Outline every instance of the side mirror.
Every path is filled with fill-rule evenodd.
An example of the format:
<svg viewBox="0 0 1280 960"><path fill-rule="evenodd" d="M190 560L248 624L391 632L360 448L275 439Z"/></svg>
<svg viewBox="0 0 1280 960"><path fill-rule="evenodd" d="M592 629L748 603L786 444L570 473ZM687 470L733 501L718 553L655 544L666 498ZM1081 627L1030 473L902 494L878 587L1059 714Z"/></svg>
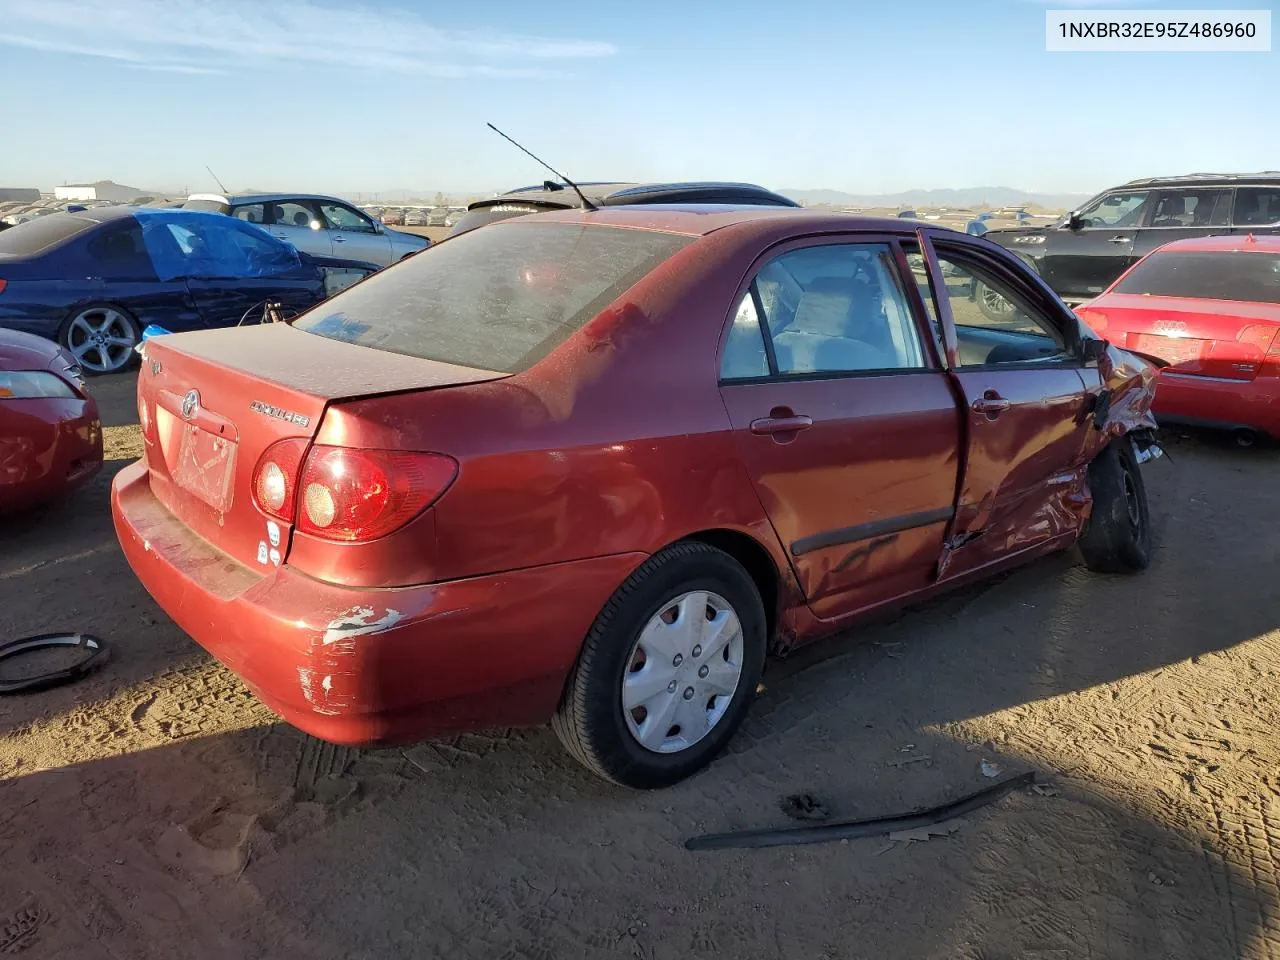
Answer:
<svg viewBox="0 0 1280 960"><path fill-rule="evenodd" d="M1104 339L1096 339L1090 338L1083 341L1082 348L1083 359L1085 363L1098 362L1105 356L1110 345L1108 341Z"/></svg>
<svg viewBox="0 0 1280 960"><path fill-rule="evenodd" d="M1068 215L1066 225L1069 230L1079 230L1083 225L1083 219L1078 211L1071 211Z"/></svg>
<svg viewBox="0 0 1280 960"><path fill-rule="evenodd" d="M373 233L378 234L384 234L384 225L380 222L376 220L371 221L372 225L372 229Z"/></svg>

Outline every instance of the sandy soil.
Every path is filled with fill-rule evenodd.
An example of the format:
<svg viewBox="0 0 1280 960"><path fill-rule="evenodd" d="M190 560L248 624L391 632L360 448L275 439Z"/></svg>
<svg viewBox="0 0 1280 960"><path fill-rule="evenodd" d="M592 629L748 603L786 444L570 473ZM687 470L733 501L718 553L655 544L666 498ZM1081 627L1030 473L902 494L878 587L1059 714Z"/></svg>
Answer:
<svg viewBox="0 0 1280 960"><path fill-rule="evenodd" d="M701 775L664 793L634 794L598 783L564 756L548 730L501 731L398 752L335 750L280 724L166 619L135 582L116 547L105 505L108 477L138 451L129 376L94 383L105 407L110 463L100 480L69 503L0 527L0 639L65 627L93 631L115 642L114 661L77 685L0 702L0 952L43 958L480 958L665 957L1084 958L1269 958L1280 956L1280 752L1274 735L1280 692L1278 450L1240 450L1210 438L1173 439L1171 460L1149 469L1159 545L1153 568L1139 578L1093 576L1064 554L800 654L768 671L765 691L729 753ZM681 841L700 832L788 823L780 799L807 791L838 817L873 817L946 801L987 785L983 760L1009 774L1035 769L1049 786L1017 793L968 817L955 832L923 842L871 840L747 852L688 853Z"/></svg>

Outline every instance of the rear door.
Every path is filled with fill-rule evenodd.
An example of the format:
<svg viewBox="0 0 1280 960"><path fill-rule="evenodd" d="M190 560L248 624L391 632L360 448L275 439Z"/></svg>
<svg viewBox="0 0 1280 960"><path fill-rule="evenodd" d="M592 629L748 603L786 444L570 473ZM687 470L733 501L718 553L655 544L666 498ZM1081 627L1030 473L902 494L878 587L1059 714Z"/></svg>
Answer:
<svg viewBox="0 0 1280 960"><path fill-rule="evenodd" d="M385 266L391 262L391 247L390 238L376 227L370 219L345 204L321 201L318 205L332 245L332 255Z"/></svg>
<svg viewBox="0 0 1280 960"><path fill-rule="evenodd" d="M183 262L187 289L205 327L233 326L258 322L268 301L280 302L290 312L300 312L324 298L324 282L319 270L304 265L292 247L275 242L252 227L243 226L233 218L209 218L168 222L165 226L176 256Z"/></svg>
<svg viewBox="0 0 1280 960"><path fill-rule="evenodd" d="M1134 262L1162 245L1179 239L1228 233L1232 191L1228 188L1188 188L1156 191L1147 224L1140 228L1133 246Z"/></svg>
<svg viewBox="0 0 1280 960"><path fill-rule="evenodd" d="M1137 259L1134 248L1140 226L1145 221L1152 194L1151 190L1119 190L1105 195L1080 212L1080 226L1075 229L1068 227L1050 231L1046 236L1046 247L1041 263L1043 279L1061 296L1076 299L1088 299L1102 292Z"/></svg>
<svg viewBox="0 0 1280 960"><path fill-rule="evenodd" d="M730 417L739 453L815 614L832 619L922 589L932 581L956 490L960 420L955 397L911 302L919 300L904 284L905 262L893 238L805 241L775 248L756 262L740 293L721 354L721 393Z"/></svg>
<svg viewBox="0 0 1280 960"><path fill-rule="evenodd" d="M318 256L334 255L331 239L317 208L311 201L286 199L266 204L267 231L272 235L291 244L298 250Z"/></svg>
<svg viewBox="0 0 1280 960"><path fill-rule="evenodd" d="M1001 257L972 243L922 234L933 289L943 293L935 300L953 376L966 404L966 450L954 523L940 573L945 579L963 574L1075 530L1083 473L1083 456L1092 400L1082 377L1076 318L1057 300ZM994 290L1015 306L1007 319L997 323L985 317L960 283L943 283L944 278L969 277Z"/></svg>

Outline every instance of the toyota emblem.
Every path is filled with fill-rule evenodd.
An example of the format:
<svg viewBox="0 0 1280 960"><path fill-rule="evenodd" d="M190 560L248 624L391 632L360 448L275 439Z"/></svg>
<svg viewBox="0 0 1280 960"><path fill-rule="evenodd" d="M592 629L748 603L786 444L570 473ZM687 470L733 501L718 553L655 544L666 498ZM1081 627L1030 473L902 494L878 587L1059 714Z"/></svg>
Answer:
<svg viewBox="0 0 1280 960"><path fill-rule="evenodd" d="M186 394L182 401L181 408L180 407L182 417L187 420L193 419L199 411L200 407L199 393L193 389Z"/></svg>

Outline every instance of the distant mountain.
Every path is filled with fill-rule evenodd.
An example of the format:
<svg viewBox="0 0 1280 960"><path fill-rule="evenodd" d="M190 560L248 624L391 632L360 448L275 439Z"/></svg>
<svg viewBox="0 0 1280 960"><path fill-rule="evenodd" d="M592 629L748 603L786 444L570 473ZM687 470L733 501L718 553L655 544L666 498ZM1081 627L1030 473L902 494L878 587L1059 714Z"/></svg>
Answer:
<svg viewBox="0 0 1280 960"><path fill-rule="evenodd" d="M1042 194L1006 187L995 186L952 189L913 190L890 194L854 194L830 189L783 189L778 192L810 205L821 204L839 206L889 207L941 206L954 207L1033 205L1056 209L1073 209L1089 198L1089 194Z"/></svg>

